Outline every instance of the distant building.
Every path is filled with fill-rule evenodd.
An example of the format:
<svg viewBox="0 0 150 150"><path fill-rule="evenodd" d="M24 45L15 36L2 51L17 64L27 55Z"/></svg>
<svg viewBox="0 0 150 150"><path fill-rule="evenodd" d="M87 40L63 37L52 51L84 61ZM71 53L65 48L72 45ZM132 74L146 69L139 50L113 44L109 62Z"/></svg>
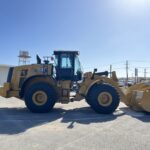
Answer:
<svg viewBox="0 0 150 150"><path fill-rule="evenodd" d="M0 65L0 86L1 86L7 81L7 77L10 66L6 65Z"/></svg>

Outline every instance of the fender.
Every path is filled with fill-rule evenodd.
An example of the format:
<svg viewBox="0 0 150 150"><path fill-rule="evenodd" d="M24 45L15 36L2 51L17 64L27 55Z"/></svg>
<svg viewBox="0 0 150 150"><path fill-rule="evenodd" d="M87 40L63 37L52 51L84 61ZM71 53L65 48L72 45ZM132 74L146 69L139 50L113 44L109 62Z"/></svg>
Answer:
<svg viewBox="0 0 150 150"><path fill-rule="evenodd" d="M53 77L42 75L36 75L28 78L22 83L20 92L19 96L20 94L20 98L23 98L25 90L26 87L29 86L34 83L37 82L41 81L44 82L48 83L54 86L54 87L58 87L56 85L56 81Z"/></svg>

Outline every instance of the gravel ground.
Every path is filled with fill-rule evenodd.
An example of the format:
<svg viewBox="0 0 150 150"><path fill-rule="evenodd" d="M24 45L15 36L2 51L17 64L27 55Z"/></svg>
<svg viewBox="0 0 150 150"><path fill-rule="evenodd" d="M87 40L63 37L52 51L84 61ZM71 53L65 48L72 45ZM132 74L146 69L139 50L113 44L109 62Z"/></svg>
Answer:
<svg viewBox="0 0 150 150"><path fill-rule="evenodd" d="M48 150L46 149L54 150L80 150L78 149L87 150L150 150L150 115L140 112L135 112L131 110L121 103L118 109L112 115L108 115L96 114L84 101L71 103L67 105L57 104L52 112L45 114L36 114L29 112L25 106L23 101L13 98L7 99L0 97L0 150L25 150L29 149L36 150Z"/></svg>

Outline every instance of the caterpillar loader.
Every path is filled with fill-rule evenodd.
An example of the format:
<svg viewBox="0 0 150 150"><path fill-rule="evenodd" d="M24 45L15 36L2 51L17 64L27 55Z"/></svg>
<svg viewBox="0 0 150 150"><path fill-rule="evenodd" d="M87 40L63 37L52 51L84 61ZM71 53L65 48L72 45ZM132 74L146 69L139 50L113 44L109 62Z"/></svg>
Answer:
<svg viewBox="0 0 150 150"><path fill-rule="evenodd" d="M0 95L7 98L12 97L16 97L22 99L25 103L28 109L33 112L40 113L45 113L50 111L54 106L56 102L63 103L67 103L75 101L85 100L90 105L92 109L98 113L108 114L114 112L118 106L121 99L124 99L124 95L118 85L116 76L114 71L112 74L112 78L108 78L108 72L99 72L99 74L95 68L93 72L87 72L83 74L80 62L78 57L79 53L78 51L54 51L54 57L55 55L54 63L50 63L47 59L43 63L38 55L36 64L20 66L10 68L7 81L4 86L0 88ZM77 87L76 94L71 97L72 86L76 83Z"/></svg>

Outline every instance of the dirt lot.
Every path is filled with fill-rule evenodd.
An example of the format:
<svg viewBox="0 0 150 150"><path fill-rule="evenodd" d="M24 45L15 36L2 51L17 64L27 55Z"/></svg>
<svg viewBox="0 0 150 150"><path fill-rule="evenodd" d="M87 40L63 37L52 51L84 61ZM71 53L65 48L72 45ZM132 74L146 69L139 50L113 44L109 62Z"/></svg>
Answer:
<svg viewBox="0 0 150 150"><path fill-rule="evenodd" d="M54 109L51 113L43 114L34 114L29 112L26 108L23 101L14 98L8 99L0 98L0 150L25 150L29 149L36 150L48 150L46 149L55 150L63 150L78 149L87 150L129 150L150 150L150 115L143 113L138 113L131 110L121 103L119 107L114 114L110 115L104 115L96 114L84 101L71 103L68 105L56 104Z"/></svg>

